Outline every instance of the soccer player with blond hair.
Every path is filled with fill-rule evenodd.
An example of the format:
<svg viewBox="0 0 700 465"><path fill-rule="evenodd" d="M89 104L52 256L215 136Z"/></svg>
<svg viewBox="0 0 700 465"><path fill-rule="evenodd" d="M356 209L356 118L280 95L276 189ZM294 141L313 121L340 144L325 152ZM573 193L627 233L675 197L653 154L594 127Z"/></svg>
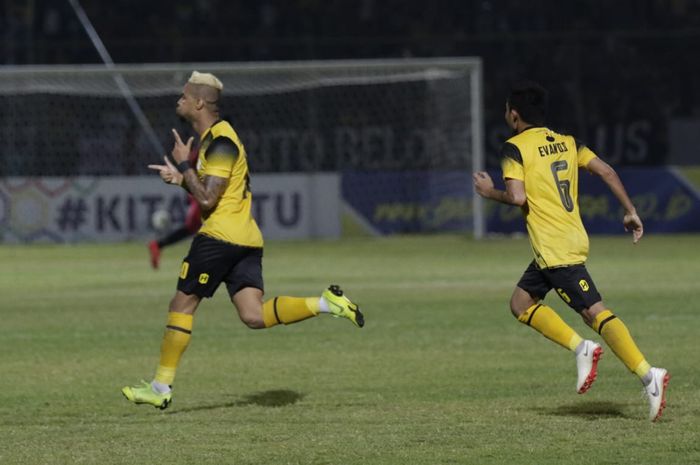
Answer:
<svg viewBox="0 0 700 465"><path fill-rule="evenodd" d="M174 145L171 153L174 163L164 156L165 164L148 166L158 172L163 181L186 189L198 203L202 212L202 224L181 267L176 293L170 302L166 327L161 346L159 363L152 381L122 388L122 392L127 399L137 404L149 404L161 409L166 409L172 400L172 386L178 365L191 339L194 315L202 299L211 297L221 283L225 283L231 300L243 322L252 329L268 328L280 324L290 324L325 313L348 319L360 328L364 325L364 318L358 306L349 300L337 285L332 285L318 297L296 297L280 296L264 301L262 269L263 237L251 213L252 201L246 151L232 125L219 117L219 105L223 84L215 75L194 71L184 87L176 108L177 115L188 121L199 136L196 167L187 160L195 138L183 142L177 131L173 129Z"/></svg>
<svg viewBox="0 0 700 465"><path fill-rule="evenodd" d="M511 312L519 321L533 328L549 339L574 353L578 372L576 391L581 394L585 393L596 379L597 365L603 351L599 344L591 340L585 340L563 321L552 308L542 303L546 294L553 288L565 303L581 315L585 323L598 333L626 367L640 378L649 403L649 419L656 422L665 407L666 388L670 378L666 369L651 366L640 351L625 324L603 302L585 266L589 248L589 240L581 220L577 198L579 168L584 168L604 181L624 208L623 225L632 235L633 242L637 243L643 235L643 225L615 170L595 155L590 149L570 135L558 134L545 126L547 91L537 84L526 82L514 87L506 103L505 116L507 124L516 133L503 146L501 154L505 191L497 189L486 171L474 173L473 180L476 192L486 198L522 208L534 257L515 288L510 301Z"/></svg>

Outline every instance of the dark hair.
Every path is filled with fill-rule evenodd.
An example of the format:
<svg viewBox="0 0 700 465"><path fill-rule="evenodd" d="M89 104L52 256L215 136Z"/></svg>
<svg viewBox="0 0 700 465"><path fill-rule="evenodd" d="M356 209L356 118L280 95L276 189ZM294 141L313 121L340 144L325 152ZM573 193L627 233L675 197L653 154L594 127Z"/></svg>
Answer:
<svg viewBox="0 0 700 465"><path fill-rule="evenodd" d="M540 85L531 81L523 81L513 86L507 101L509 108L517 111L523 121L536 125L544 125L546 118L548 98L548 92Z"/></svg>

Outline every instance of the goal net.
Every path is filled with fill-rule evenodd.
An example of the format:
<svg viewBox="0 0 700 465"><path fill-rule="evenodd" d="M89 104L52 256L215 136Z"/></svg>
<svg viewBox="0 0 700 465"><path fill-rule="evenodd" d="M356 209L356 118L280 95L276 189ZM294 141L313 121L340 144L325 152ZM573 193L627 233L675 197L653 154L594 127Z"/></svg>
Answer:
<svg viewBox="0 0 700 465"><path fill-rule="evenodd" d="M4 142L0 154L2 176L36 177L125 176L149 174L146 164L157 162L172 148L171 128L177 128L183 135L194 135L190 127L175 116L175 102L192 70L215 73L225 85L221 106L222 116L232 122L246 147L252 173L336 172L341 174L344 205L369 228L381 233L472 230L477 237L483 233L482 208L471 187L470 172L483 166L482 66L478 58L422 59L251 63L218 63L119 65L109 70L102 66L0 67L0 139ZM128 103L125 92L136 101L144 118L140 118Z"/></svg>

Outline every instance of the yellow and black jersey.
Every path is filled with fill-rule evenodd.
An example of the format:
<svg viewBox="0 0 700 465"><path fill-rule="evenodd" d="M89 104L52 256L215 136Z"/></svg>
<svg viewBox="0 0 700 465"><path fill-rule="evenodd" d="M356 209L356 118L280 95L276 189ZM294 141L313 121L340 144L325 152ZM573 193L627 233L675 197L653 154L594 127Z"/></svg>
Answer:
<svg viewBox="0 0 700 465"><path fill-rule="evenodd" d="M580 216L578 204L578 178L579 167L586 167L596 156L592 151L571 136L559 134L545 127L530 127L506 141L502 149L502 167L504 179L516 179L524 182L527 202L523 209L530 241L539 268L548 268L583 263L587 259L589 247L588 237Z"/></svg>
<svg viewBox="0 0 700 465"><path fill-rule="evenodd" d="M243 145L231 125L226 121L220 120L201 135L196 170L200 180L207 176L214 176L228 179L228 184L216 207L211 211L203 214L203 223L199 233L217 239L238 245L250 247L263 247L263 237L252 215L252 199L246 153Z"/></svg>

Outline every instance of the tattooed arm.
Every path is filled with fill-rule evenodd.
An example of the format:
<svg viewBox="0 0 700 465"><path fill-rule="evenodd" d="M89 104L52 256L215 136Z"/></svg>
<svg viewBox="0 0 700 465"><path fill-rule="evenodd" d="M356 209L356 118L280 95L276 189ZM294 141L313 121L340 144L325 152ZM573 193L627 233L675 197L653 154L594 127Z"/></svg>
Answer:
<svg viewBox="0 0 700 465"><path fill-rule="evenodd" d="M208 212L215 208L224 192L228 184L228 179L216 176L205 175L202 181L200 181L194 169L189 168L182 174L183 178L182 187L191 193L200 206L203 211Z"/></svg>

